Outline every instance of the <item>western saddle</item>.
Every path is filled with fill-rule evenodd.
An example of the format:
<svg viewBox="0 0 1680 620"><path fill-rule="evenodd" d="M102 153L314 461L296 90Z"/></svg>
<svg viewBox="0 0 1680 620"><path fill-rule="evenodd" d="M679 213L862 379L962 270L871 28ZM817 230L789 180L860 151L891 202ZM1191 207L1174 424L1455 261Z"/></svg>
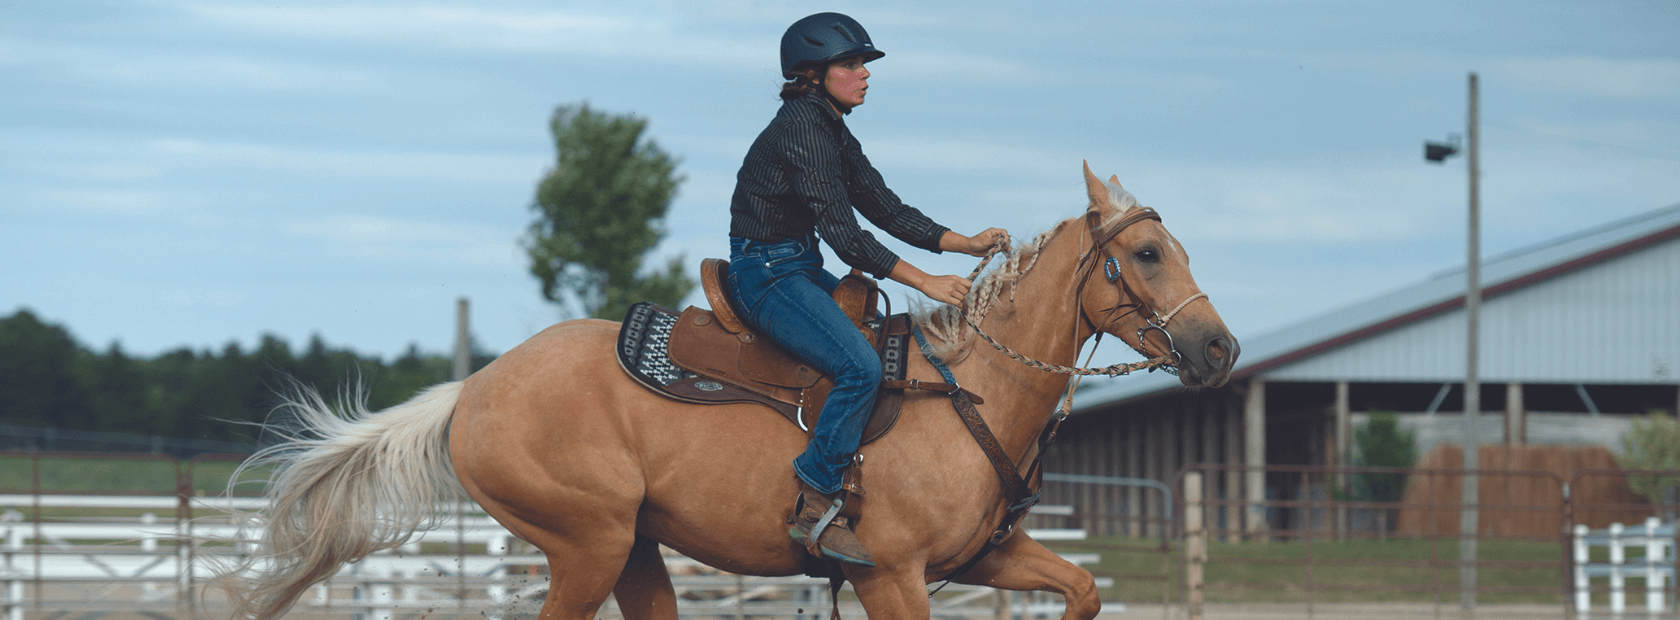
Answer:
<svg viewBox="0 0 1680 620"><path fill-rule="evenodd" d="M680 313L645 302L632 307L620 332L618 351L620 362L627 372L647 387L674 399L697 403L758 403L776 411L811 435L833 381L746 325L733 306L728 288L728 261L709 257L701 263L701 284L712 311L690 306ZM884 381L860 445L878 439L895 425L907 388L950 393L958 387L944 383L905 379L911 325L908 313L875 318L880 289L876 281L855 271L842 279L834 294L834 300L881 355ZM663 352L669 359L664 372L648 371L649 360ZM983 402L978 395L968 394L975 403Z"/></svg>

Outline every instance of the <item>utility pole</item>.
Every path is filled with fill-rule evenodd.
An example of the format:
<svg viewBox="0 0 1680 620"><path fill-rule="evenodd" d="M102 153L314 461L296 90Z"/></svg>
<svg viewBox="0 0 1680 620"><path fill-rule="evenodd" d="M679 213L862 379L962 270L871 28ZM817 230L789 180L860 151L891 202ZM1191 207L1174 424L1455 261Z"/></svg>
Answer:
<svg viewBox="0 0 1680 620"><path fill-rule="evenodd" d="M457 303L457 321L452 373L452 381L464 381L471 373L471 350L469 320L469 300L465 297L459 297Z"/></svg>
<svg viewBox="0 0 1680 620"><path fill-rule="evenodd" d="M469 299L463 296L458 298L456 332L452 372L452 381L464 381L471 373L471 348L469 322ZM457 555L457 588L458 612L464 612L467 598L464 527L465 497L456 497L453 502L454 506L454 520L456 535L454 550Z"/></svg>
<svg viewBox="0 0 1680 620"><path fill-rule="evenodd" d="M1460 607L1465 610L1473 610L1476 605L1477 571L1477 537L1479 533L1479 477L1475 472L1479 467L1479 446L1478 425L1480 409L1478 366L1479 312L1481 297L1479 274L1479 129L1478 76L1472 71L1469 75L1469 113L1467 130L1469 206L1467 268L1466 272L1467 364L1463 414L1466 427L1463 452L1463 469L1467 470L1462 479L1460 542Z"/></svg>

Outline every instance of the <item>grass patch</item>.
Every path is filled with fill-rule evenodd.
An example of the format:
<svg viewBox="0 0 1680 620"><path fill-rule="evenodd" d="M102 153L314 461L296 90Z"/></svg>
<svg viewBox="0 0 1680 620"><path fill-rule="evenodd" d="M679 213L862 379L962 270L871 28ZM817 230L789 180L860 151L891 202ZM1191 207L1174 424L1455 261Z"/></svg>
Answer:
<svg viewBox="0 0 1680 620"><path fill-rule="evenodd" d="M1427 540L1394 539L1390 540L1316 541L1311 545L1311 599L1316 602L1433 602L1456 602L1458 590L1458 539ZM1213 543L1204 570L1204 598L1211 602L1307 602L1309 594L1307 546L1303 541L1282 542ZM1169 556L1160 552L1160 543L1121 538L1098 538L1085 541L1048 543L1058 553L1083 552L1101 554L1101 562L1086 566L1094 575L1114 578L1114 590L1103 592L1105 600L1161 602L1164 588L1171 600L1178 600L1182 573L1182 548L1174 543ZM1479 561L1521 563L1516 566L1482 566L1478 567L1479 602L1490 604L1511 603L1562 604L1562 550L1557 542L1483 540L1478 546Z"/></svg>
<svg viewBox="0 0 1680 620"><path fill-rule="evenodd" d="M133 493L173 494L176 490L178 472L188 473L189 464L164 457L114 455L108 458L22 457L0 457L0 493L29 493L33 486L33 469L35 461L39 463L39 484L43 491L61 492L126 494ZM206 460L190 464L191 487L195 495L220 495L226 492L228 481L238 462ZM239 490L239 495L250 495L260 491L259 485L243 484Z"/></svg>

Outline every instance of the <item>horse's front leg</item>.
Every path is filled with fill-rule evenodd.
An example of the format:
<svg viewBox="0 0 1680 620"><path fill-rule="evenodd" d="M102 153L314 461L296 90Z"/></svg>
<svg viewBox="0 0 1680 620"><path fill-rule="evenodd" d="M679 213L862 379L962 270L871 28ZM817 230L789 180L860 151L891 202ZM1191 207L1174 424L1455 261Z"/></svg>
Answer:
<svg viewBox="0 0 1680 620"><path fill-rule="evenodd" d="M614 587L613 592L625 620L677 620L678 615L675 591L669 574L656 542L648 538L637 536L625 566Z"/></svg>
<svg viewBox="0 0 1680 620"><path fill-rule="evenodd" d="M1092 574L1060 557L1023 533L1017 533L965 574L952 579L958 583L987 586L1001 589L1021 591L1048 591L1062 594L1067 605L1063 620L1090 620L1100 612L1101 603Z"/></svg>
<svg viewBox="0 0 1680 620"><path fill-rule="evenodd" d="M847 578L852 581L859 600L870 620L887 619L927 620L931 615L924 575L925 561L898 561L889 563L885 561L873 569L848 564L844 567ZM878 563L883 559L882 555L876 555Z"/></svg>

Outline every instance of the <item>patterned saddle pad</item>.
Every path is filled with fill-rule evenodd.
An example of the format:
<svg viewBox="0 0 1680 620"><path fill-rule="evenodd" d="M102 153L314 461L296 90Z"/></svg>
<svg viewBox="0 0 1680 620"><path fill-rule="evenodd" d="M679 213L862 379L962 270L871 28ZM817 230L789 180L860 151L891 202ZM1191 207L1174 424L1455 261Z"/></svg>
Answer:
<svg viewBox="0 0 1680 620"><path fill-rule="evenodd" d="M663 396L690 403L755 403L770 407L809 433L832 384L829 379L765 339L749 331L730 333L720 326L709 311L692 306L681 313L645 301L632 307L623 322L617 343L617 357L622 368L636 381ZM903 384L910 318L898 314L884 321L872 321L866 325L875 330L875 339L883 339L883 377L895 384ZM863 436L864 444L887 432L896 421L903 398L903 388L881 390Z"/></svg>

